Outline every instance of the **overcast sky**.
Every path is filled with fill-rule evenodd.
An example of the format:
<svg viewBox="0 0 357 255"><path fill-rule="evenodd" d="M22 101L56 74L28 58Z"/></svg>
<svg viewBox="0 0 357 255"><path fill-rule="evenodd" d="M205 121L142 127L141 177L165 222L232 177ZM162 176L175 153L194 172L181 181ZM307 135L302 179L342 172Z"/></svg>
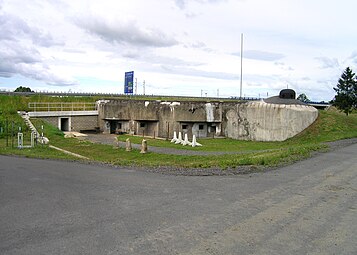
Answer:
<svg viewBox="0 0 357 255"><path fill-rule="evenodd" d="M255 97L273 96L286 87L296 90L297 94L304 93L311 99L317 101L333 99L336 82L347 65L357 72L357 31L355 19L357 11L357 1L347 0L132 0L103 0L99 1L69 0L0 0L0 89L12 90L19 86L27 86L34 90L124 93L124 72L133 70L138 81L138 93L143 94L142 82L146 80L146 94L208 96L239 96L240 74L240 36L244 33L243 70L243 95Z"/></svg>

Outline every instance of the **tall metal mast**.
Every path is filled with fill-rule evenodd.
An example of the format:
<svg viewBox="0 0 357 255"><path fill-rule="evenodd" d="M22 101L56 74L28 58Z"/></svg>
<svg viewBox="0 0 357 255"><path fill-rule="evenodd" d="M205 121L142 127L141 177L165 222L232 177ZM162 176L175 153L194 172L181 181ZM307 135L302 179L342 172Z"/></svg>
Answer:
<svg viewBox="0 0 357 255"><path fill-rule="evenodd" d="M243 73L243 32L241 35L241 55L240 53L241 59L241 67L240 82L240 98L242 98L242 89Z"/></svg>

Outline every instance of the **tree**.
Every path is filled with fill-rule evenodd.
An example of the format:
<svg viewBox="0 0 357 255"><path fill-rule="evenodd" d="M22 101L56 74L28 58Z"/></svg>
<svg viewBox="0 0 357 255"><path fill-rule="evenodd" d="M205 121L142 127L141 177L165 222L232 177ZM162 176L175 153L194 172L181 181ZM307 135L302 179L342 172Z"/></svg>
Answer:
<svg viewBox="0 0 357 255"><path fill-rule="evenodd" d="M332 104L337 107L340 111L342 111L347 115L357 108L357 83L356 76L353 72L351 68L347 67L343 73L342 74L339 80L336 88L332 88L335 90L336 94L334 99L332 100Z"/></svg>
<svg viewBox="0 0 357 255"><path fill-rule="evenodd" d="M21 86L17 88L16 89L14 92L34 92L28 87L23 87Z"/></svg>
<svg viewBox="0 0 357 255"><path fill-rule="evenodd" d="M310 102L310 101L306 95L307 94L302 93L304 94L300 94L297 98L297 100L301 100L299 101L306 103Z"/></svg>

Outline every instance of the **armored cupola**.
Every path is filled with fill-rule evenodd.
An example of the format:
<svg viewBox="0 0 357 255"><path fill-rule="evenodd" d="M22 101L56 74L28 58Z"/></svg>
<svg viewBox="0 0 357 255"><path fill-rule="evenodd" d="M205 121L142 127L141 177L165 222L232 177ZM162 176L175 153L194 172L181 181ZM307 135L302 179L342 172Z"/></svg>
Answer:
<svg viewBox="0 0 357 255"><path fill-rule="evenodd" d="M285 89L281 90L279 94L279 98L284 99L295 99L296 97L296 92L294 90L290 89Z"/></svg>

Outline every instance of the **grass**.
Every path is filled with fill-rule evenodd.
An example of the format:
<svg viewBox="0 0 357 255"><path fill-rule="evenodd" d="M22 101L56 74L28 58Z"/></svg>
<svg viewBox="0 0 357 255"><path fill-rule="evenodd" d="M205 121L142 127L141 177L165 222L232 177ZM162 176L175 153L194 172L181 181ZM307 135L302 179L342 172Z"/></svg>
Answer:
<svg viewBox="0 0 357 255"><path fill-rule="evenodd" d="M317 143L333 141L344 139L353 138L357 137L357 113L351 114L348 116L332 108L331 110L327 111L320 111L318 119L307 129L293 138L287 141L294 143Z"/></svg>
<svg viewBox="0 0 357 255"><path fill-rule="evenodd" d="M207 168L212 167L225 169L232 168L242 165L257 165L270 166L293 161L308 157L311 151L320 150L323 146L314 144L310 145L298 146L285 149L277 148L273 151L263 151L247 152L242 154L226 155L196 156L182 156L163 154L150 153L144 154L140 154L139 150L134 150L131 152L126 152L124 148L116 149L109 145L95 144L87 141L83 141L73 138L65 139L62 132L55 128L38 120L33 122L37 125L45 125L46 135L49 137L51 144L66 150L88 157L91 161L95 161L107 163L115 165L130 166L162 167L167 166L185 168ZM9 154L14 153L20 155L26 155L30 157L72 159L74 158L63 153L52 150L46 146L39 146L31 150L24 150L12 149L7 151L0 149L0 154ZM238 145L241 141L235 141ZM169 144L168 140L164 142Z"/></svg>
<svg viewBox="0 0 357 255"><path fill-rule="evenodd" d="M347 116L337 111L332 110L330 111L320 111L319 117L316 122L307 129L298 135L283 142L263 142L241 141L226 138L224 139L200 139L199 142L204 146L194 148L186 146L182 146L173 144L169 141L147 138L149 146L168 147L178 149L204 151L216 151L237 152L237 154L233 154L202 156L183 156L153 153L141 154L137 149L127 153L124 148L114 148L110 145L94 144L87 141L83 141L73 138L65 139L62 132L56 128L38 120L33 123L38 127L44 124L45 130L45 134L50 140L50 144L86 157L93 161L125 166L162 167L167 166L183 168L207 168L211 167L224 169L233 168L244 165L259 166L274 166L293 162L310 156L312 152L325 149L327 147L322 143L336 140L357 137L357 113ZM47 158L55 158L69 160L79 160L74 157L52 149L47 146L38 146L32 149L19 149L5 146L6 142L4 136L0 136L0 154L13 155L15 154L28 157ZM5 111L8 118L18 118L15 109L26 106L26 100L18 98L16 103L10 103L5 107L2 100L0 103L0 110ZM124 141L130 136L132 143L141 143L142 137L120 135L119 140ZM21 118L16 120L21 123Z"/></svg>
<svg viewBox="0 0 357 255"><path fill-rule="evenodd" d="M241 149L242 154L236 154L201 156L180 156L154 153L142 154L136 149L129 153L122 148L116 149L109 145L93 144L93 143L72 138L68 139L63 139L63 133L57 129L47 124L40 121L34 121L37 126L44 125L46 135L50 138L51 144L61 148L87 157L91 160L117 165L129 166L142 166L155 167L168 166L184 168L203 168L214 167L223 169L236 167L242 165L255 165L272 166L284 163L295 161L309 156L311 152L324 148L323 145L316 143L304 143L300 144L294 143L294 146L286 146L283 148L280 143L275 143L275 147L273 147L274 143L266 143L269 145L264 147L262 142L250 142L227 139L208 139L202 140L208 143L202 147L193 149L201 150L210 143L215 144L214 148L220 148L224 146L224 142ZM9 150L0 150L0 154L10 154L14 153L22 155L29 153L28 156L32 157L49 158L73 159L73 157L67 155L50 149L46 152L46 147L39 146L32 150L19 150L15 149ZM157 141L169 146L173 145L168 141ZM268 151L262 151L269 148L274 150ZM141 140L138 136L136 139Z"/></svg>
<svg viewBox="0 0 357 255"><path fill-rule="evenodd" d="M236 152L246 151L265 150L273 149L277 148L277 142L260 142L242 141L238 141L234 139L226 138L219 138L215 139L209 138L198 139L198 142L204 146L200 147L194 147L178 145L165 140L149 138L145 136L145 138L151 146L172 148L177 149L183 150L204 151L223 151L227 152L231 151ZM118 138L119 140L124 142L128 138L130 138L131 142L137 144L141 144L143 137L141 136L123 135L119 135Z"/></svg>

